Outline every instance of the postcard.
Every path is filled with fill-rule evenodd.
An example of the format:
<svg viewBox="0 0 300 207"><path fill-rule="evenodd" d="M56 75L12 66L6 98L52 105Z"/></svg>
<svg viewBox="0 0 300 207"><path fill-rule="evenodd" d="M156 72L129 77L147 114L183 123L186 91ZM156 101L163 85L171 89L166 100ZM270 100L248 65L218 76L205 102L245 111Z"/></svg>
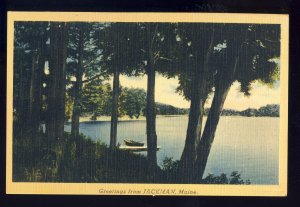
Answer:
<svg viewBox="0 0 300 207"><path fill-rule="evenodd" d="M218 196L287 196L288 90L288 15L276 14L197 13L113 12L86 13L75 12L8 12L7 65L7 117L6 194L42 194L191 196L211 195Z"/></svg>

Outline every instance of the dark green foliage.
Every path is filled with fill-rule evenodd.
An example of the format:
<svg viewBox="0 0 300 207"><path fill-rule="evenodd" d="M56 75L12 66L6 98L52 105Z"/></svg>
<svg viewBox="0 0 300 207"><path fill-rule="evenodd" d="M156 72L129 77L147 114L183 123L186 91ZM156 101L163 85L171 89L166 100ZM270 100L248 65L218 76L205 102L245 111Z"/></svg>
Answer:
<svg viewBox="0 0 300 207"><path fill-rule="evenodd" d="M111 107L111 97L112 89L110 85L111 84L105 83L105 84L100 80L95 79L95 80L89 82L84 85L82 93L82 112L85 114L93 114L91 115L95 117L98 116L105 116L110 115Z"/></svg>
<svg viewBox="0 0 300 207"><path fill-rule="evenodd" d="M246 116L250 117L254 116L259 117L257 116L275 117L279 117L279 105L275 104L268 104L268 105L260 107L259 109L248 108L248 109L241 111L234 110L230 109L225 109L223 110L221 115L224 116ZM208 113L209 109L206 109L207 112L205 113Z"/></svg>
<svg viewBox="0 0 300 207"><path fill-rule="evenodd" d="M162 169L165 171L174 171L178 169L178 161L173 161L173 158L171 157L165 157L164 161L163 159L163 164Z"/></svg>
<svg viewBox="0 0 300 207"><path fill-rule="evenodd" d="M41 99L45 94L45 88L41 86L46 83L47 79L45 75L42 71L45 63L45 56L49 51L49 44L47 42L49 36L49 32L48 30L49 26L48 22L15 22L14 27L15 27L14 34L14 73L13 100L14 116L18 116L18 118L31 125L24 127L28 130L35 131L39 121L44 120L40 113L44 112L44 108L40 106L43 104ZM33 114L37 115L32 121L27 117ZM32 108L34 104L35 108Z"/></svg>
<svg viewBox="0 0 300 207"><path fill-rule="evenodd" d="M268 105L261 107L258 109L258 116L266 116L275 117L279 117L280 111L280 106L275 104L268 104Z"/></svg>
<svg viewBox="0 0 300 207"><path fill-rule="evenodd" d="M146 91L142 89L136 88L123 88L122 90L122 94L124 94L124 100L120 105L121 108L123 108L126 114L127 115L131 118L136 117L134 118L139 118L146 106Z"/></svg>
<svg viewBox="0 0 300 207"><path fill-rule="evenodd" d="M189 110L189 109L175 107L171 105L159 103L156 103L156 113L159 115L181 115L188 114Z"/></svg>
<svg viewBox="0 0 300 207"><path fill-rule="evenodd" d="M73 22L68 24L69 27L68 32L69 41L68 42L68 57L67 61L68 73L69 82L74 84L77 80L73 82L70 78L75 76L79 69L82 75L85 74L86 81L100 75L101 73L101 78L104 79L108 77L108 75L101 53L101 49L98 44L97 38L99 33L103 32L104 25L100 23ZM78 49L81 43L82 45L81 51ZM82 66L78 65L80 61L82 61ZM78 60L81 58L82 60Z"/></svg>
<svg viewBox="0 0 300 207"><path fill-rule="evenodd" d="M247 109L243 111L242 110L240 114L243 116L249 116L247 117L256 116L258 114L258 110L256 109L249 108Z"/></svg>
<svg viewBox="0 0 300 207"><path fill-rule="evenodd" d="M211 92L211 88L219 76L222 82L238 80L241 85L241 91L246 95L250 95L251 87L251 83L255 80L259 80L265 84L272 85L279 77L279 67L275 59L280 56L280 29L279 25L239 24L178 24L176 31L180 40L177 41L178 49L182 52L177 52L175 58L179 63L181 70L178 74L180 84L177 89L178 93L182 94L185 98L189 100L191 96L192 85L191 78L194 74L190 67L196 64L198 68L198 72L202 73L203 68L199 63L201 59L197 59L198 63L195 63L195 54L199 54L205 56L207 51L204 47L203 40L192 31L200 32L200 36L204 36L206 39L214 33L214 51L208 63L210 68L208 76L209 81L212 81L207 88L207 93ZM236 56L238 58L237 67L235 72L232 71Z"/></svg>
<svg viewBox="0 0 300 207"><path fill-rule="evenodd" d="M208 176L203 179L203 183L206 184L227 184L229 183L229 179L228 179L226 174L222 173L222 174L219 175L221 176L214 176L213 174L209 174Z"/></svg>
<svg viewBox="0 0 300 207"><path fill-rule="evenodd" d="M235 184L239 185L240 184L244 184L248 185L251 184L250 180L247 179L245 182L242 178L241 180L241 176L237 171L233 171L230 175L230 177L227 177L227 175L223 173L218 176L211 174L204 178L202 182L204 184Z"/></svg>
<svg viewBox="0 0 300 207"><path fill-rule="evenodd" d="M86 115L92 115L90 119L95 120L97 116L107 116L111 115L111 99L112 89L110 83L103 83L100 79L95 79L85 84L83 88L82 95L82 101L81 103L82 113ZM127 115L131 118L138 118L142 115L145 116L146 98L146 91L142 89L138 88L133 88L121 87L118 108L118 116L121 117ZM179 115L188 114L189 109L179 108L166 104L156 103L156 114L161 115ZM66 101L66 108L72 108L72 102Z"/></svg>
<svg viewBox="0 0 300 207"><path fill-rule="evenodd" d="M16 182L71 182L128 182L132 183L139 182L145 182L147 173L146 163L146 158L143 156L124 151L112 151L108 149L106 145L100 142L95 142L81 134L79 140L75 141L71 138L69 133L65 133L64 139L61 144L57 144L49 151L46 139L44 134L40 133L34 141L21 134L16 133L14 137L13 156L13 180ZM79 146L81 152L79 156L76 155L76 151ZM59 157L63 158L58 162ZM66 147L62 150L62 145Z"/></svg>

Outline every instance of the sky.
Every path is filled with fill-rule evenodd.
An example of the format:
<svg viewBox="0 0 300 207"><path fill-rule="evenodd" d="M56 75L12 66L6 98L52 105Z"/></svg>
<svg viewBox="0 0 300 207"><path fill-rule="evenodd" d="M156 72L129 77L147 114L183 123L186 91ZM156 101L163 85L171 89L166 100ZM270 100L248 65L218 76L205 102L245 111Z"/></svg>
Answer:
<svg viewBox="0 0 300 207"><path fill-rule="evenodd" d="M250 91L251 95L250 97L246 97L243 93L239 92L240 86L238 82L234 82L230 90L224 105L224 109L228 109L243 110L249 108L258 108L262 106L269 104L280 104L280 91L279 82L272 87L256 82L252 83L252 90ZM183 108L190 108L190 102L184 99L183 96L179 95L175 90L178 85L178 79L174 78L168 79L159 74L156 74L156 79L155 98L156 102L168 104L178 107ZM121 86L126 87L143 88L145 91L147 88L147 76L145 75L141 77L129 77L122 75L120 77L120 82ZM213 96L210 96L207 102L205 107L210 107ZM111 85L113 80L110 80Z"/></svg>

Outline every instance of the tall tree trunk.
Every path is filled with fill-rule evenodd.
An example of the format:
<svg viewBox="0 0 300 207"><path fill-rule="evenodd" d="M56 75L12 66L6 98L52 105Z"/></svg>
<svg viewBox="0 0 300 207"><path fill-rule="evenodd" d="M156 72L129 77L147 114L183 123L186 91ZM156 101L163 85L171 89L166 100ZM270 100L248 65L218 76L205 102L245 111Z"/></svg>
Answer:
<svg viewBox="0 0 300 207"><path fill-rule="evenodd" d="M45 35L42 35L40 41L39 40L38 55L38 59L37 83L37 87L35 91L36 103L35 113L36 121L35 125L39 131L40 124L42 120L41 116L42 110L42 91L43 83L42 83L45 65L45 58L46 48Z"/></svg>
<svg viewBox="0 0 300 207"><path fill-rule="evenodd" d="M29 132L30 135L33 136L35 131L37 131L36 120L39 117L35 117L36 110L35 110L37 98L35 95L35 91L38 86L37 83L37 71L38 73L37 67L37 63L36 65L37 59L37 55L38 57L37 51L32 51L31 72L30 78L29 93L29 117L26 119L28 119L26 123L27 125L27 127L26 127Z"/></svg>
<svg viewBox="0 0 300 207"><path fill-rule="evenodd" d="M195 164L197 175L196 179L199 181L202 179L205 168L208 158L211 147L215 136L215 134L220 117L223 107L225 101L231 86L231 84L222 85L220 84L216 88L212 104L206 123L201 139L198 145L197 146L197 158Z"/></svg>
<svg viewBox="0 0 300 207"><path fill-rule="evenodd" d="M155 99L155 74L154 61L152 47L152 39L150 26L149 25L147 32L148 44L148 48L147 69L146 67L147 73L147 95L146 102L147 100L146 107L146 121L147 143L147 154L149 173L149 178L150 180L154 180L157 166L157 157L156 153L157 149L157 145L156 122Z"/></svg>
<svg viewBox="0 0 300 207"><path fill-rule="evenodd" d="M61 27L61 32L59 41L61 48L62 46L59 56L59 62L58 67L59 65L60 70L58 74L58 80L57 89L58 93L57 102L57 126L56 128L58 129L57 136L59 138L63 138L64 131L65 117L65 111L66 91L66 68L67 48L67 28L66 23L62 23Z"/></svg>
<svg viewBox="0 0 300 207"><path fill-rule="evenodd" d="M148 67L147 84L147 96L146 117L147 137L147 144L148 150L147 154L148 162L150 173L155 173L155 170L157 166L157 158L156 154L157 148L157 144L156 123L155 102L155 70L150 66Z"/></svg>
<svg viewBox="0 0 300 207"><path fill-rule="evenodd" d="M119 85L119 76L120 74L118 69L116 65L114 68L113 81L113 85L112 104L111 119L111 123L110 142L110 148L115 150L117 138L117 131L118 113L118 103L120 86Z"/></svg>
<svg viewBox="0 0 300 207"><path fill-rule="evenodd" d="M204 87L202 82L200 80L200 73L196 72L194 76L192 76L192 88L193 90L191 96L191 101L187 131L184 149L180 161L180 167L182 180L185 182L189 182L193 181L193 174L194 162L196 155L196 145L197 137L200 132L201 135L202 122L204 111L204 105L205 101L202 97L204 96L202 88Z"/></svg>
<svg viewBox="0 0 300 207"><path fill-rule="evenodd" d="M84 44L83 37L84 33L83 28L80 28L79 34L78 51L78 64L76 70L76 81L74 87L74 103L72 115L71 135L71 136L74 140L78 140L79 136L79 122L81 110L81 99L82 85L83 69L84 71L83 64L83 42Z"/></svg>
<svg viewBox="0 0 300 207"><path fill-rule="evenodd" d="M236 71L238 62L239 60L238 51L237 51L235 60L232 66L229 70L222 70L219 75L217 81L216 79L216 84L214 96L212 104L209 113L205 126L202 136L197 145L197 154L195 164L196 177L195 178L198 182L202 179L205 169L210 151L212 144L214 140L215 134L220 117L224 104L232 83L234 79L234 75Z"/></svg>
<svg viewBox="0 0 300 207"><path fill-rule="evenodd" d="M45 61L45 57L44 44L45 44L43 35L41 35L41 36L37 43L37 50L33 52L32 57L32 67L30 85L30 90L29 111L29 130L31 134L32 138L34 138L39 129L40 124L41 120L41 113L42 97L41 93L42 87L42 77Z"/></svg>
<svg viewBox="0 0 300 207"><path fill-rule="evenodd" d="M24 79L26 79L24 72L24 54L22 49L17 49L15 50L14 61L14 67L19 74L19 85L17 93L18 97L16 105L18 117L18 123L20 123L18 127L20 134L24 134L22 133L26 130L25 129L24 123L26 123L26 119L27 111L28 107L25 106L25 91L26 87L24 87ZM15 124L14 127L16 127Z"/></svg>
<svg viewBox="0 0 300 207"><path fill-rule="evenodd" d="M64 129L65 109L65 89L66 67L66 37L66 23L51 23L50 28L50 52L49 67L50 75L49 79L48 98L47 128L47 133L48 141L52 144L59 140L63 138Z"/></svg>
<svg viewBox="0 0 300 207"><path fill-rule="evenodd" d="M196 62L193 68L192 82L191 103L189 117L188 125L185 143L184 149L180 160L180 164L179 169L181 174L181 178L183 182L192 183L195 179L195 170L196 150L197 144L201 135L204 111L204 105L208 95L209 89L209 84L207 80L209 77L209 68L208 64L213 50L213 43L214 39L213 34L210 40L210 44L208 45L206 54L202 59L199 55L199 59L201 63ZM200 64L202 67L202 70L198 70Z"/></svg>

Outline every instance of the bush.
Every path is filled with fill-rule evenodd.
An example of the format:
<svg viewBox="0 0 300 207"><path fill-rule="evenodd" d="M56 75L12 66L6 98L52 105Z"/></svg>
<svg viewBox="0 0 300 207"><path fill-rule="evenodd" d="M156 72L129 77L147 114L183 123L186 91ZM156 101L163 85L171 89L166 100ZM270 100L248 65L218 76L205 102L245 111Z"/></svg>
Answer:
<svg viewBox="0 0 300 207"><path fill-rule="evenodd" d="M245 183L243 179L241 179L241 175L237 172L239 171L233 171L230 176L229 179L226 174L223 173L218 176L212 175L214 174L209 174L208 176L203 179L203 183L206 184L251 184L250 180L246 180Z"/></svg>

